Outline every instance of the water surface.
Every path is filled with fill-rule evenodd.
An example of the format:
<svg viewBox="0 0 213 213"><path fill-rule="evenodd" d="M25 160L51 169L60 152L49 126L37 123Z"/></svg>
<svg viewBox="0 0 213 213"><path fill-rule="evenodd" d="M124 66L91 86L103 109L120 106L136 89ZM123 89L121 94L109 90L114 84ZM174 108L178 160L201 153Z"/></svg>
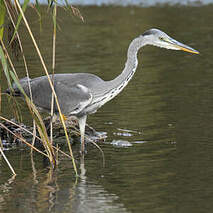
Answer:
<svg viewBox="0 0 213 213"><path fill-rule="evenodd" d="M83 165L78 156L78 144L74 147L78 162L79 172L82 176L76 183L71 161L60 155L60 164L54 172L45 167L41 156L37 154L31 159L28 151L17 149L5 152L18 175L12 178L4 160L0 160L0 212L127 212L164 213L178 212L182 213L195 212L211 212L213 205L212 199L213 187L212 177L213 173L212 161L213 156L212 133L213 120L212 98L213 88L212 84L213 74L212 50L213 46L212 41L213 32L211 28L213 6L201 7L154 7L148 8L126 7L84 7L80 8L86 22L82 23L77 19L71 17L62 10L58 11L59 30L57 36L56 73L81 72L91 72L107 80L111 79L118 75L124 66L128 45L132 39L152 27L160 28L176 39L191 46L200 51L201 55L192 55L187 53L161 49L153 47L145 47L138 55L139 65L135 75L127 87L120 95L100 109L96 114L89 117L88 121L96 130L107 132L108 137L105 143L99 144L105 153L106 164L103 168L101 153L92 146L88 146L88 152ZM51 20L44 15L42 31L39 30L38 18L33 11L28 11L28 18L32 24L33 31L38 41L48 67L51 68L52 46L50 37L52 27ZM23 30L24 46L31 77L43 75L44 73L32 45ZM114 146L110 143L116 140L122 140L130 142L132 146L123 148ZM15 65L20 77L25 76L23 64L20 60ZM2 111L4 115L10 117L11 113L5 106L7 100L3 99ZM25 105L22 110L25 121L30 123ZM7 88L4 81L2 87Z"/></svg>

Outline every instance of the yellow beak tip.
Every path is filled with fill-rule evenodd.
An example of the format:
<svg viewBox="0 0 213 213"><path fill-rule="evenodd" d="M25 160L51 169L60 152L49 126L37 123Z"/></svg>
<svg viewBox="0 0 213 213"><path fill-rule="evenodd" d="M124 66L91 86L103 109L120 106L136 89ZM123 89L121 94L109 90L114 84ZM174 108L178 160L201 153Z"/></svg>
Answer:
<svg viewBox="0 0 213 213"><path fill-rule="evenodd" d="M182 51L189 52L195 54L200 54L200 52L196 50L191 49L193 50L186 48L182 47L180 48Z"/></svg>

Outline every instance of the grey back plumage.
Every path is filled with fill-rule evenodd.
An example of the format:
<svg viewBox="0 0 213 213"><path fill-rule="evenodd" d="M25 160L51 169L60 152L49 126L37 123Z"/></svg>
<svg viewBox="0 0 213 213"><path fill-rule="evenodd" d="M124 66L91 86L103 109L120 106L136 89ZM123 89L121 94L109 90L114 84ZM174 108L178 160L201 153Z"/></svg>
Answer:
<svg viewBox="0 0 213 213"><path fill-rule="evenodd" d="M54 87L61 109L62 113L66 115L76 115L81 114L84 108L91 103L93 98L93 94L95 94L95 88L98 85L103 85L104 81L98 77L92 74L83 73L75 74L55 74L53 79L54 83ZM35 105L42 109L46 111L50 111L51 107L52 91L46 76L41 76L41 77L30 79L30 83L33 101ZM30 97L30 90L28 85L27 78L25 78L20 80L20 84L21 84L26 94ZM54 101L54 112L57 114L58 110ZM17 93L19 91L16 85L13 85ZM50 75L51 80L53 75Z"/></svg>

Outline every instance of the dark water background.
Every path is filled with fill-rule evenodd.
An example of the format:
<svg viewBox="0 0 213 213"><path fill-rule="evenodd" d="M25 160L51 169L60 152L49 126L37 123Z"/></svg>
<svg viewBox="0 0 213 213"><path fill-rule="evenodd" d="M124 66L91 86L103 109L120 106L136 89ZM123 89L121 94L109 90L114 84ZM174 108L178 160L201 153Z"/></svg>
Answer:
<svg viewBox="0 0 213 213"><path fill-rule="evenodd" d="M213 110L212 106L213 84L213 62L212 57L213 41L213 5L198 7L154 7L148 8L126 7L84 7L80 9L86 21L82 23L76 18L71 17L62 9L58 10L58 17L59 29L57 35L56 60L56 73L81 72L91 72L107 80L111 79L118 75L124 66L128 46L131 40L148 29L155 27L163 30L176 39L191 46L200 51L201 55L194 55L178 51L165 50L154 47L145 47L138 55L139 65L136 73L131 82L120 95L100 109L96 114L89 117L88 123L97 130L107 132L108 137L105 143L99 144L105 153L106 166L103 167L101 154L95 147L89 146L85 161L85 175L77 156L79 172L82 177L76 181L73 170L71 160L60 156L59 167L53 172L43 165L41 156L36 153L32 159L27 150L19 148L5 152L18 175L13 178L4 160L0 160L0 212L61 212L98 212L119 212L170 213L174 212L187 213L211 212L213 208ZM51 34L52 28L51 19L44 13L42 17L42 27L41 31L36 13L30 10L27 17L32 24L33 31L49 68L51 68L52 52L52 45ZM22 27L22 37L31 77L36 77L44 74L37 56L24 28ZM126 148L113 147L111 141L122 140L129 141L133 146ZM20 59L15 65L20 77L24 77L25 73L23 64ZM10 117L11 113L4 96L2 107L4 116ZM26 107L22 106L24 121L29 122ZM6 82L2 81L2 87L6 89ZM74 147L78 153L79 146Z"/></svg>

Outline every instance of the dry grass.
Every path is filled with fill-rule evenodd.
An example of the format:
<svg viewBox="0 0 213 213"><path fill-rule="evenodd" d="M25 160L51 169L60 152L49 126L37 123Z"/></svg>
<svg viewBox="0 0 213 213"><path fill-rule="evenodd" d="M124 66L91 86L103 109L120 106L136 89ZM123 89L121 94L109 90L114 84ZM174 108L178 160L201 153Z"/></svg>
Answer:
<svg viewBox="0 0 213 213"><path fill-rule="evenodd" d="M40 50L35 39L31 29L30 24L25 16L25 12L29 5L29 0L25 0L23 6L20 5L19 1L15 0L14 3L10 0L0 0L0 55L3 71L8 83L8 87L12 89L12 81L14 82L22 93L24 97L32 118L33 118L34 127L38 130L40 137L36 136L35 129L29 133L33 135L33 142L37 137L41 141L45 149L45 153L39 150L34 147L34 143L30 144L24 138L20 137L21 141L26 144L33 150L37 151L46 156L49 160L53 168L57 165L57 160L56 153L60 152L71 158L76 175L78 175L72 150L63 115L60 108L57 96L54 89L53 82L49 75L49 72L46 65ZM19 81L18 74L13 64L13 62L4 43L3 38L5 19L6 14L7 15L11 24L13 30L12 31L10 41L10 46L13 47L13 42L17 42L15 46L19 50L22 57L25 67L27 77L30 77L30 72L28 71L27 62L24 53L21 40L18 33L19 29L20 23L24 24L28 32L37 53L46 76L47 76L50 86L52 90L52 100L51 115L53 115L53 104L55 99L55 101L58 109L61 122L64 129L65 134L70 153L68 155L64 153L57 148L53 146L52 127L51 123L51 133L49 138L47 131L42 118L36 106L34 105L31 92L30 93L30 98L26 95ZM51 8L53 11L52 15L53 25L53 31L52 66L52 73L54 76L55 64L56 43L57 27L57 1L49 1L49 9ZM67 7L73 14L77 16L83 21L83 17L78 9L68 5L66 0ZM3 152L1 147L1 152L3 156L7 162L13 174L15 173L9 162ZM39 15L39 5L37 0L34 8ZM0 126L10 131L10 130L0 122ZM0 119L5 120L9 120L0 115ZM18 115L17 110L15 110L16 117ZM1 95L0 97L0 105L1 103ZM0 90L1 93L1 87Z"/></svg>

